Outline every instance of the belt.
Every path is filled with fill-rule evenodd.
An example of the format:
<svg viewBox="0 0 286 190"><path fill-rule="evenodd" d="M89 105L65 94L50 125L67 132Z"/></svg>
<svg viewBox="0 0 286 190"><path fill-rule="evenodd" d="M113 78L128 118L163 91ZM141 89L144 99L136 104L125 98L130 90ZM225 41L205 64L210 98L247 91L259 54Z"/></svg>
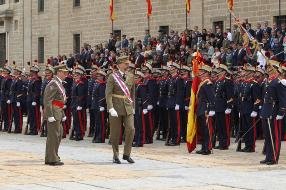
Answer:
<svg viewBox="0 0 286 190"><path fill-rule="evenodd" d="M124 95L122 95L112 94L112 97L123 99L127 99L128 97Z"/></svg>
<svg viewBox="0 0 286 190"><path fill-rule="evenodd" d="M63 101L55 100L53 100L52 103L52 105L57 107L63 109L64 105L65 105Z"/></svg>

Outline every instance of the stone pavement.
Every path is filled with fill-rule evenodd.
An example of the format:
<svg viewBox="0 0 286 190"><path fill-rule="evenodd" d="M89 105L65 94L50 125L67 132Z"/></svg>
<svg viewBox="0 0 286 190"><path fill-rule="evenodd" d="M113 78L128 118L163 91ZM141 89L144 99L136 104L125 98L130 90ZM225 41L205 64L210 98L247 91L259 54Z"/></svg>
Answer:
<svg viewBox="0 0 286 190"><path fill-rule="evenodd" d="M188 190L208 190L213 189L217 190L234 189L270 189L279 190L286 189L286 146L282 142L282 153L279 165L271 166L260 165L258 162L264 158L261 154L262 141L258 141L257 152L251 154L235 152L235 145L232 145L230 150L225 151L215 150L213 155L205 156L193 154L188 154L186 148L185 143L178 147L165 147L162 141L157 141L153 144L140 148L133 148L133 157L137 163L131 165L124 162L120 165L112 164L112 156L110 144L92 144L90 138L87 138L83 141L77 142L64 139L60 148L60 153L61 159L65 162L65 166L55 167L44 165L45 139L40 137L9 134L0 132L0 190L89 190L98 189L102 190L106 189L113 190L131 190L135 189L142 190L148 189L165 190Z"/></svg>

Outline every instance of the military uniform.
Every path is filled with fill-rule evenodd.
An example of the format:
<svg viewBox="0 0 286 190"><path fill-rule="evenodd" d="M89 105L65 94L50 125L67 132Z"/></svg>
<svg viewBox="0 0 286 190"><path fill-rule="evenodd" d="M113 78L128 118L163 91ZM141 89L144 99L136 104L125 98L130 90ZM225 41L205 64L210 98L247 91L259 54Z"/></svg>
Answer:
<svg viewBox="0 0 286 190"><path fill-rule="evenodd" d="M69 73L64 82L64 86L67 98L64 108L65 115L66 117L66 121L63 122L63 129L64 129L63 133L63 137L66 137L67 134L69 134L69 131L71 127L71 120L72 116L71 105L71 97L73 82L73 78L71 74Z"/></svg>
<svg viewBox="0 0 286 190"><path fill-rule="evenodd" d="M43 100L44 94L45 89L48 84L51 81L48 79L44 79L41 86L41 97L40 101L41 100L40 102L42 107L42 110L44 110ZM41 137L47 136L47 128L46 130L47 125L47 121L43 119L41 127Z"/></svg>
<svg viewBox="0 0 286 190"><path fill-rule="evenodd" d="M93 88L96 83L96 79L92 77L88 79L88 87L87 104L87 108L89 109L90 121L90 127L88 137L92 137L94 135L95 129L95 117L93 116L97 115L95 113L94 107L91 105L93 104L92 99Z"/></svg>

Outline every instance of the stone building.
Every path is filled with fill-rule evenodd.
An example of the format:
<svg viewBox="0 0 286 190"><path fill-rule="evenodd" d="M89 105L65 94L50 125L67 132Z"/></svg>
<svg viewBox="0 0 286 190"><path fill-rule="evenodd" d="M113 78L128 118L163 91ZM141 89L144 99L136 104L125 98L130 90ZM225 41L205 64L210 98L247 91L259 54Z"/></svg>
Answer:
<svg viewBox="0 0 286 190"><path fill-rule="evenodd" d="M86 42L92 45L103 42L107 40L112 29L112 25L109 16L109 0L0 0L0 63L3 64L7 58L10 63L14 60L21 66L28 61L39 60L40 63L44 63L47 58L51 56L62 55L67 55L79 50L82 45ZM218 25L224 29L231 25L230 16L227 10L226 0L192 0L191 11L190 15L186 15L185 6L185 0L153 0L153 13L150 19L150 30L152 35L157 35L159 28L167 32L171 29L181 31L185 29L187 19L187 27L191 29L195 26L202 28L212 29L214 26ZM146 15L146 1L142 0L115 0L115 20L113 24L113 29L116 34L125 34L129 37L134 37L137 39L143 38L145 29L149 28ZM286 21L286 0L235 0L235 11L236 15L243 19L248 18L250 23L262 22L268 20L271 26L272 22L277 21L279 15L282 22Z"/></svg>

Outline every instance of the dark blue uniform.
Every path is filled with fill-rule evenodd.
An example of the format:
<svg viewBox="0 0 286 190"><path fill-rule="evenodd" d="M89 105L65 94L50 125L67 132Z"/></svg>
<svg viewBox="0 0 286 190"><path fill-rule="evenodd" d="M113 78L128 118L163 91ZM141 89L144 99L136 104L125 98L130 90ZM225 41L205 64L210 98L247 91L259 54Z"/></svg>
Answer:
<svg viewBox="0 0 286 190"><path fill-rule="evenodd" d="M184 100L183 105L180 110L181 110L181 117L182 125L181 134L181 138L182 142L186 142L187 125L188 119L188 109L185 109L189 107L191 92L192 86L192 82L190 78L189 77L187 78L183 78L184 82Z"/></svg>
<svg viewBox="0 0 286 190"><path fill-rule="evenodd" d="M71 106L71 98L73 82L73 78L71 74L69 74L66 78L64 82L64 86L66 94L66 99L67 97L64 110L66 118L67 118L65 122L63 122L63 129L64 127L63 134L64 139L68 133L69 135L69 131L71 127L71 119L72 115Z"/></svg>
<svg viewBox="0 0 286 190"><path fill-rule="evenodd" d="M4 77L1 82L1 106L2 116L4 124L4 131L6 131L11 130L12 124L12 105L11 103L7 103L8 100L11 101L10 98L10 90L12 82L12 78L9 76L5 77ZM2 129L2 126L1 127Z"/></svg>
<svg viewBox="0 0 286 190"><path fill-rule="evenodd" d="M92 137L94 135L95 129L95 117L94 117L95 115L94 110L92 106L92 98L93 88L95 84L96 79L95 78L92 78L88 79L88 87L87 104L87 108L89 109L90 119L90 127L88 137Z"/></svg>

